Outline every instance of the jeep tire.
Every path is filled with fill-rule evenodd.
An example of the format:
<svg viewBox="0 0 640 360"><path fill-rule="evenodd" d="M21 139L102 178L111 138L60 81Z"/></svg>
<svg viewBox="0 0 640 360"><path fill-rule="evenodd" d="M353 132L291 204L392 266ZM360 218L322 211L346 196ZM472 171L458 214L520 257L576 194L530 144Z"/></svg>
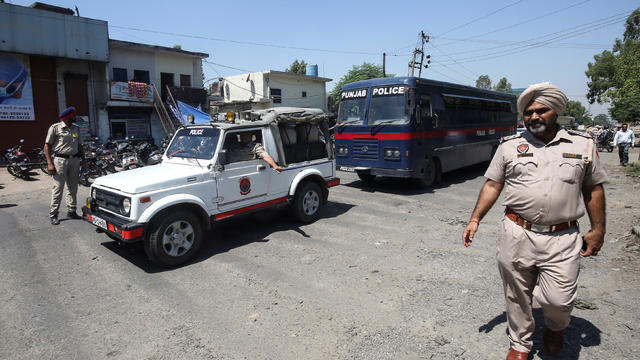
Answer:
<svg viewBox="0 0 640 360"><path fill-rule="evenodd" d="M297 189L292 206L292 210L295 217L300 221L304 223L311 223L317 219L323 206L323 194L322 190L318 184L312 181L308 181L301 184L299 188Z"/></svg>
<svg viewBox="0 0 640 360"><path fill-rule="evenodd" d="M158 265L167 267L176 266L184 263L191 259L197 252L201 244L203 235L201 223L195 214L186 210L176 210L178 211L163 212L158 216L156 216L156 220L151 222L149 236L145 239L144 244L145 251L150 260Z"/></svg>

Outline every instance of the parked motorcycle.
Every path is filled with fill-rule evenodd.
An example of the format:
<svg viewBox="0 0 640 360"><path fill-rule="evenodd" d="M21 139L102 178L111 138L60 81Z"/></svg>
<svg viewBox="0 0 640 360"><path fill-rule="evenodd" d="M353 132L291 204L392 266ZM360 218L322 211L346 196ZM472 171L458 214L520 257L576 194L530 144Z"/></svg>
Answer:
<svg viewBox="0 0 640 360"><path fill-rule="evenodd" d="M614 136L613 132L608 130L604 130L598 135L596 140L598 149L600 151L608 150L606 151L611 152L614 150L613 144L613 140Z"/></svg>
<svg viewBox="0 0 640 360"><path fill-rule="evenodd" d="M49 173L47 165L47 161L43 149L38 147L34 147L33 151L34 157L36 163L31 165L37 165L44 174L49 175Z"/></svg>
<svg viewBox="0 0 640 360"><path fill-rule="evenodd" d="M12 176L26 180L30 179L30 174L31 166L30 161L26 153L21 150L24 139L20 139L20 144L12 148L7 149L4 154L5 159L7 162L7 170Z"/></svg>
<svg viewBox="0 0 640 360"><path fill-rule="evenodd" d="M135 147L130 143L128 138L124 139L126 140L117 145L118 155L120 159L121 163L121 167L125 170L134 169L140 167L144 165L139 159L138 153Z"/></svg>

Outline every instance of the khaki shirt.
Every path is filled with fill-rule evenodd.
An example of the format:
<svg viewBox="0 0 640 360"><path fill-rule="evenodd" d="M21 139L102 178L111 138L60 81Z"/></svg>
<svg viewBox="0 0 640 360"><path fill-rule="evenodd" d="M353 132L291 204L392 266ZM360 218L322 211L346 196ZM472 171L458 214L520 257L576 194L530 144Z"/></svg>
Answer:
<svg viewBox="0 0 640 360"><path fill-rule="evenodd" d="M592 162L585 161L591 139L580 135L572 134L561 128L553 140L546 144L527 131L520 136L509 139L501 143L484 176L489 179L504 184L505 194L503 205L510 208L528 221L542 225L552 225L562 222L576 220L584 215L585 209L581 190L584 185L590 186L607 182L607 175L599 160L599 157L594 145L591 156Z"/></svg>
<svg viewBox="0 0 640 360"><path fill-rule="evenodd" d="M79 148L83 143L78 125L72 124L67 128L66 124L62 121L50 125L45 141L51 148L53 153L66 156L71 156L76 154L79 150Z"/></svg>
<svg viewBox="0 0 640 360"><path fill-rule="evenodd" d="M267 153L264 148L260 143L255 142L251 142L246 144L240 144L231 148L228 155L230 163L241 161L253 160L258 159L262 159Z"/></svg>

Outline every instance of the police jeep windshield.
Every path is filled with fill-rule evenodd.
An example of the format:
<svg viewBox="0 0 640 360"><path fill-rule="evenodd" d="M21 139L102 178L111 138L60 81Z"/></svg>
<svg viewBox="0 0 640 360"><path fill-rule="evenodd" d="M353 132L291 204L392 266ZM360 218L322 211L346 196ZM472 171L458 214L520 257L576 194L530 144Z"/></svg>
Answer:
<svg viewBox="0 0 640 360"><path fill-rule="evenodd" d="M407 124L409 121L408 113L406 110L406 97L409 88L404 85L394 85L392 86L373 87L371 93L371 97L367 124L370 126L375 125L381 125L390 124L388 125Z"/></svg>
<svg viewBox="0 0 640 360"><path fill-rule="evenodd" d="M213 157L219 137L220 130L216 128L184 128L178 130L166 152L166 156L170 158L175 157L205 159L210 159Z"/></svg>
<svg viewBox="0 0 640 360"><path fill-rule="evenodd" d="M339 106L337 125L362 125L364 122L364 118L366 110L366 100L368 89L355 89L353 90L346 90L341 92L341 98Z"/></svg>

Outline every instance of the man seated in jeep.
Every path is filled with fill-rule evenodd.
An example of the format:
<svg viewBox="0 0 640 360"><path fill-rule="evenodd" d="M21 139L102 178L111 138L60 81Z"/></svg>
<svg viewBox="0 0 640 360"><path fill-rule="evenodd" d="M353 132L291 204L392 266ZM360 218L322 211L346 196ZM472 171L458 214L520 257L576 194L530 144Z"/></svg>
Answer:
<svg viewBox="0 0 640 360"><path fill-rule="evenodd" d="M273 169L279 173L284 169L277 164L273 158L267 153L261 143L253 141L253 134L249 132L239 134L240 142L233 142L229 144L228 151L229 161L230 163L250 160L261 159L268 163ZM231 138L235 137L235 135Z"/></svg>

